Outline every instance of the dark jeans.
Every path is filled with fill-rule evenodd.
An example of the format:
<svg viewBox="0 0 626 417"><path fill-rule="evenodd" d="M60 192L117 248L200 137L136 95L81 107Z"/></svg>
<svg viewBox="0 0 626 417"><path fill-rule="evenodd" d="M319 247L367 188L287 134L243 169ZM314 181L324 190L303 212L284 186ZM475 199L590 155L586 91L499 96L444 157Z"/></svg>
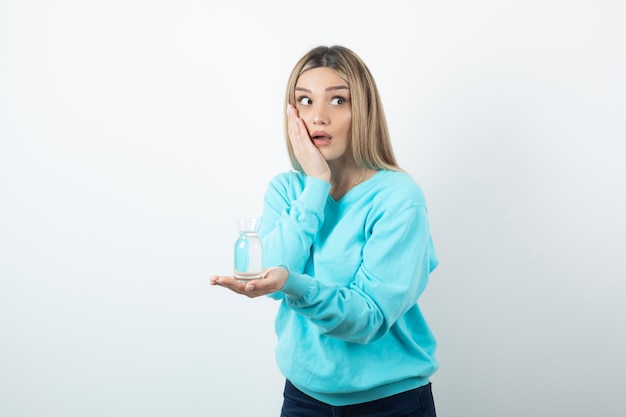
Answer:
<svg viewBox="0 0 626 417"><path fill-rule="evenodd" d="M284 392L284 401L280 417L436 417L435 408L430 383L418 388L374 401L345 406L333 406L319 401L303 393L287 381Z"/></svg>

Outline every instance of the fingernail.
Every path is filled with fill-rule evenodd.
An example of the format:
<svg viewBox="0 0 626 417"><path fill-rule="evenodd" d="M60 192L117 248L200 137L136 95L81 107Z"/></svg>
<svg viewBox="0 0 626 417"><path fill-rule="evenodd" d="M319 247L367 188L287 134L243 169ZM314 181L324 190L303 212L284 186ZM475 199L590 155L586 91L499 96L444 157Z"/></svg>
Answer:
<svg viewBox="0 0 626 417"><path fill-rule="evenodd" d="M250 284L246 286L245 289L247 291L253 291L255 287L253 286L255 285Z"/></svg>

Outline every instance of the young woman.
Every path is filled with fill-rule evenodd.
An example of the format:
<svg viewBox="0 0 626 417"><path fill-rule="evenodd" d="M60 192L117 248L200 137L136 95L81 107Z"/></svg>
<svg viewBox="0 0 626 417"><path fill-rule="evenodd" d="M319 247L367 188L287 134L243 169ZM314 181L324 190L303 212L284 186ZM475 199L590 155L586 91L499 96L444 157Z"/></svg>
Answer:
<svg viewBox="0 0 626 417"><path fill-rule="evenodd" d="M267 268L262 279L243 284L228 276L213 276L210 282L250 297L267 295L281 301L275 324L278 338L276 354L278 366L286 378L282 417L360 416L436 416L429 377L439 368L434 356L436 343L417 303L438 261L431 238L424 195L413 179L398 167L392 149L382 106L374 80L365 64L353 51L341 46L320 46L308 52L293 68L286 91L286 125L287 147L294 170L277 175L267 188L260 234L264 248L264 264Z"/></svg>

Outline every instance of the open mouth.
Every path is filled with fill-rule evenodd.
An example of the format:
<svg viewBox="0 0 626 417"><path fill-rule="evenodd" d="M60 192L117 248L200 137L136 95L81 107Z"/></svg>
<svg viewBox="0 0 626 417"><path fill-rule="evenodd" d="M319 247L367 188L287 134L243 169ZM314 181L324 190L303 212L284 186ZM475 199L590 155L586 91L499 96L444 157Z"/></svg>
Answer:
<svg viewBox="0 0 626 417"><path fill-rule="evenodd" d="M312 136L311 134L311 139L313 143L317 146L324 146L330 144L332 140L332 137L324 132L314 132Z"/></svg>

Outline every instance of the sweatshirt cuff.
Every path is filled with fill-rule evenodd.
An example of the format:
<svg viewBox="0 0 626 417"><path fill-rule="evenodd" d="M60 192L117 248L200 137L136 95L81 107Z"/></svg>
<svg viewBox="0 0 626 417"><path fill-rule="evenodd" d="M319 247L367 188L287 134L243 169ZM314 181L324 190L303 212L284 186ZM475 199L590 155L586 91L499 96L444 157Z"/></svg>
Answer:
<svg viewBox="0 0 626 417"><path fill-rule="evenodd" d="M318 178L307 176L305 187L299 198L300 203L310 207L319 208L323 208L326 204L331 187L331 184Z"/></svg>
<svg viewBox="0 0 626 417"><path fill-rule="evenodd" d="M296 273L289 271L289 276L284 286L280 291L290 298L295 301L302 299L307 293L310 287L312 278L304 274Z"/></svg>

